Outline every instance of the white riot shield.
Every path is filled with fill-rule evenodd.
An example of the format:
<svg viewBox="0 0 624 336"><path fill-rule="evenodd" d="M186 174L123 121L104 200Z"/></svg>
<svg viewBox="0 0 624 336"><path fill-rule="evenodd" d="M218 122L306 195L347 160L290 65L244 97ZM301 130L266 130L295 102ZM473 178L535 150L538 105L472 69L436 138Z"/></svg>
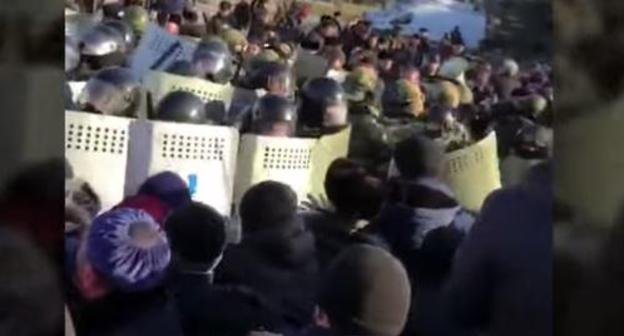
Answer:
<svg viewBox="0 0 624 336"><path fill-rule="evenodd" d="M102 210L106 210L117 204L123 199L128 147L128 130L132 119L100 115L81 112L65 111L65 156L73 168L75 175L89 182L102 201Z"/></svg>
<svg viewBox="0 0 624 336"><path fill-rule="evenodd" d="M499 168L499 161L497 151L496 133L492 132L489 135L480 141L468 147L455 151L446 154L445 180L454 191L459 202L466 208L473 211L479 211L486 197L493 191L501 187L501 176Z"/></svg>
<svg viewBox="0 0 624 336"><path fill-rule="evenodd" d="M316 139L269 137L246 134L242 136L238 156L234 199L236 204L239 204L245 192L252 186L263 181L274 180L288 185L296 192L300 202L305 200L310 189L310 179L312 167L312 154Z"/></svg>
<svg viewBox="0 0 624 336"><path fill-rule="evenodd" d="M175 61L182 60L190 60L197 44L188 40L172 34L155 24L151 23L142 37L140 42L133 55L130 68L138 78L142 78L150 70L164 70Z"/></svg>
<svg viewBox="0 0 624 336"><path fill-rule="evenodd" d="M130 136L128 166L126 174L125 194L134 194L142 183L150 176L166 170L175 172L186 181L190 189L194 200L211 206L224 215L229 216L231 211L238 142L238 133L235 129L227 127L166 122L139 121L130 126Z"/></svg>
<svg viewBox="0 0 624 336"><path fill-rule="evenodd" d="M238 203L248 188L262 181L272 180L284 183L290 186L297 194L299 202L305 201L310 194L317 198L325 197L324 182L326 173L329 166L335 159L347 156L351 129L348 128L335 134L324 136L318 139L298 138L287 138L269 137L247 134L242 136L238 157L236 181L235 202Z"/></svg>
<svg viewBox="0 0 624 336"><path fill-rule="evenodd" d="M186 91L194 94L201 98L204 102L223 102L226 112L231 104L234 93L234 87L228 84L224 85L215 83L199 78L193 78L166 73L158 71L148 71L143 81L143 85L151 95L153 105L156 106L163 97L170 92L175 91Z"/></svg>

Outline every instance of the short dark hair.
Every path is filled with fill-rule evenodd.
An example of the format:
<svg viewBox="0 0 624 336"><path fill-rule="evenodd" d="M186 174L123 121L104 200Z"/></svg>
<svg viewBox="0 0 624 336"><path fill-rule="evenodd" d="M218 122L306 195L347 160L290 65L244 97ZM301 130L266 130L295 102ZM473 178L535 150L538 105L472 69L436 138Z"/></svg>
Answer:
<svg viewBox="0 0 624 336"><path fill-rule="evenodd" d="M182 258L186 261L195 263L208 264L212 264L222 252L225 246L226 240L226 235L225 220L218 212L208 205L196 202L191 203L176 210L166 219L165 228L172 251Z"/></svg>
<svg viewBox="0 0 624 336"><path fill-rule="evenodd" d="M361 219L370 219L377 214L381 206L383 199L383 192L381 187L381 183L375 183L377 180L367 173L364 167L351 160L343 158L338 158L331 163L328 170L325 179L324 186L328 198L339 212L351 215L359 215Z"/></svg>
<svg viewBox="0 0 624 336"><path fill-rule="evenodd" d="M239 207L242 227L243 231L243 235L260 231L266 229L278 228L288 226L291 221L296 215L298 202L296 193L287 185L276 181L264 181L253 186L244 194Z"/></svg>
<svg viewBox="0 0 624 336"><path fill-rule="evenodd" d="M442 146L436 143L428 137L421 135L415 135L398 143L394 151L394 159L396 166L402 177L411 179L438 175L443 162L443 156L444 152Z"/></svg>

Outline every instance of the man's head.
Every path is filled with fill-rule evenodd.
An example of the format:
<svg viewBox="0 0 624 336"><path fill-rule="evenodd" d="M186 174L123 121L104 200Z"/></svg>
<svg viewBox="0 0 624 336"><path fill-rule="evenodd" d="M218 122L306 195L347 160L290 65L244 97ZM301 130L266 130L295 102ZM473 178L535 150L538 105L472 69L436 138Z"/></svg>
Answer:
<svg viewBox="0 0 624 336"><path fill-rule="evenodd" d="M443 159L444 151L442 147L432 140L427 137L420 135L415 135L397 144L394 153L394 161L401 176L408 179L416 179L426 177L439 177L443 169Z"/></svg>
<svg viewBox="0 0 624 336"><path fill-rule="evenodd" d="M215 266L223 251L226 243L226 236L225 219L215 210L209 206L197 202L193 202L173 212L167 220L165 228L171 247L174 256L179 262L205 270L211 270Z"/></svg>
<svg viewBox="0 0 624 336"><path fill-rule="evenodd" d="M419 84L420 82L420 73L419 69L415 66L411 64L406 64L401 66L400 70L400 74L401 78L415 84Z"/></svg>
<svg viewBox="0 0 624 336"><path fill-rule="evenodd" d="M79 249L77 259L77 284L83 296L88 299L96 299L104 296L113 291L118 291L130 293L150 290L160 286L170 260L171 255L167 239L161 228L151 216L142 210L127 208L119 208L107 212L96 217Z"/></svg>
<svg viewBox="0 0 624 336"><path fill-rule="evenodd" d="M242 224L243 235L252 234L262 230L279 228L290 225L290 223L296 215L298 202L296 193L287 185L274 181L265 181L251 187L244 195L241 201L239 210Z"/></svg>
<svg viewBox="0 0 624 336"><path fill-rule="evenodd" d="M338 333L344 335L391 336L397 336L402 332L406 322L411 300L411 289L407 273L401 263L389 253L380 248L367 245L354 245L341 253L332 263L322 284L319 299L320 312L316 319L324 320L324 324Z"/></svg>
<svg viewBox="0 0 624 336"><path fill-rule="evenodd" d="M362 166L348 159L340 158L333 161L327 172L324 185L328 197L339 213L359 219L370 219L376 215L380 208L383 199L382 184L380 180L368 174Z"/></svg>

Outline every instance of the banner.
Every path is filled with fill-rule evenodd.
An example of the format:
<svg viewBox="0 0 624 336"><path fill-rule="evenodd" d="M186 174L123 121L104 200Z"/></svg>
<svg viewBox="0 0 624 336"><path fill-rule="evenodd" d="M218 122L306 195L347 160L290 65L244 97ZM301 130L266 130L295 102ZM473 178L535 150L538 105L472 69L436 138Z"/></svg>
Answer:
<svg viewBox="0 0 624 336"><path fill-rule="evenodd" d="M487 137L469 147L454 151L446 154L445 180L454 191L459 202L469 210L475 211L479 211L486 197L493 191L501 187L501 180L497 150L497 142L495 133L491 132Z"/></svg>
<svg viewBox="0 0 624 336"><path fill-rule="evenodd" d="M142 79L145 74L150 70L164 70L175 61L182 60L190 60L197 45L198 44L187 39L171 34L154 23L150 23L147 28L131 60L130 68L138 78Z"/></svg>

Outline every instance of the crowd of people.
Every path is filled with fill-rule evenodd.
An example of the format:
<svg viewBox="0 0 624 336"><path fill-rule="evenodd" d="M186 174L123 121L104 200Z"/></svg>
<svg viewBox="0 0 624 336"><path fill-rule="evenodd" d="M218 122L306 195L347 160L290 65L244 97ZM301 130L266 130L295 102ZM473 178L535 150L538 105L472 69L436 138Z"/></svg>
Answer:
<svg viewBox="0 0 624 336"><path fill-rule="evenodd" d="M111 209L103 209L97 193L67 162L65 193L65 227L63 281L69 315L78 335L249 335L254 334L303 335L431 336L444 335L552 335L551 213L552 71L548 64L489 58L483 53L464 46L460 27L453 26L441 40L433 40L424 26L417 34L402 34L400 24L390 31L380 31L364 19L346 23L340 15L315 17L308 4L264 0L221 3L211 18L189 1L159 1L149 5L141 1L108 2L92 16L93 24L77 36L66 37L66 73L68 81L87 81L76 100L67 86L66 108L83 112L184 123L221 125L264 136L316 138L350 129L349 153L331 163L324 180L327 203L303 206L290 186L276 181L260 182L246 191L236 211L243 232L237 243L227 236L233 219L223 216L208 205L194 201L185 180L168 170L149 177L134 195L129 195ZM162 70L170 74L232 85L256 95L248 104L208 102L191 92L173 91L141 112L142 83L130 68L133 53L151 22L198 44L190 59L176 61ZM445 154L474 145L494 131L502 170L507 161L523 171L488 196L478 214L464 208L444 179ZM389 178L392 163L398 173Z"/></svg>

